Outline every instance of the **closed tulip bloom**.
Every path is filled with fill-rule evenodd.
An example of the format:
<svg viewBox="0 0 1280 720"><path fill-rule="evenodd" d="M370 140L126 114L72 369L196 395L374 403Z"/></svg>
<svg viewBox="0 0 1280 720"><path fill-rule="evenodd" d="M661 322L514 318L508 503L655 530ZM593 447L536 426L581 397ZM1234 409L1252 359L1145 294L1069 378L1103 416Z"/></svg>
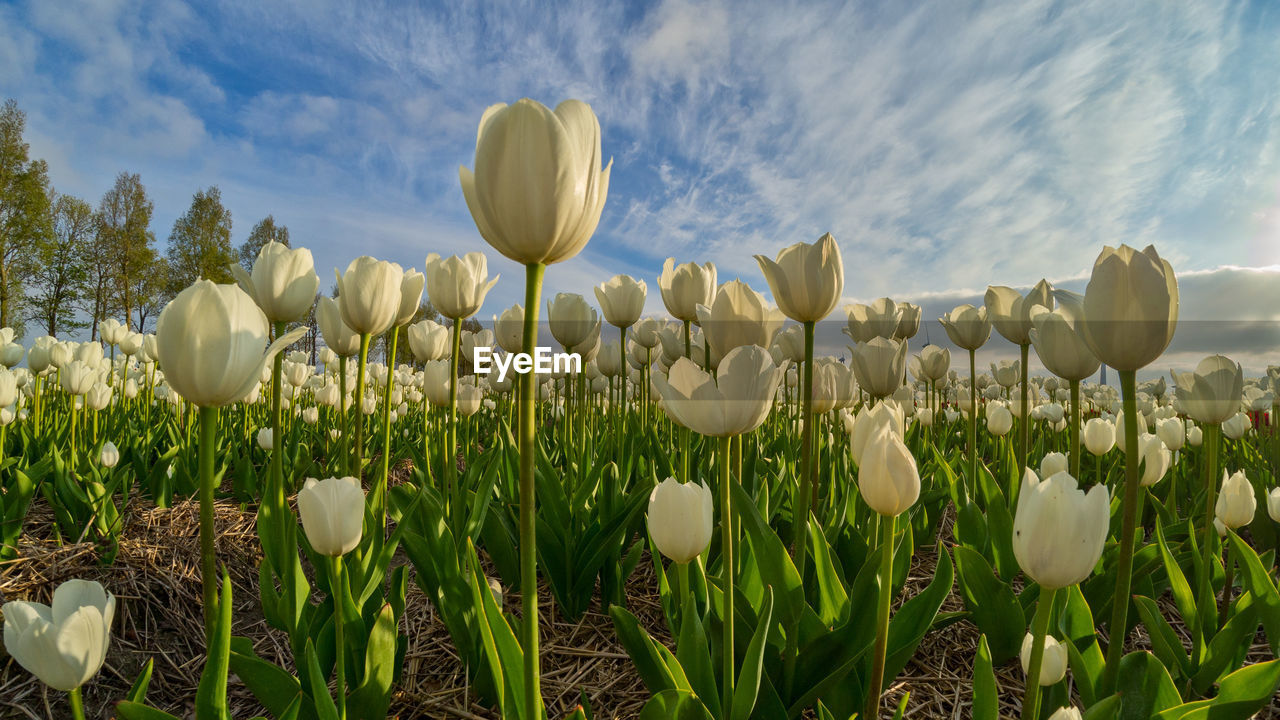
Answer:
<svg viewBox="0 0 1280 720"><path fill-rule="evenodd" d="M118 449L111 441L105 441L100 451L99 460L101 465L107 468L114 468L120 459L120 454Z"/></svg>
<svg viewBox="0 0 1280 720"><path fill-rule="evenodd" d="M1066 472L1068 469L1068 460L1065 454L1057 452L1051 452L1046 454L1042 460L1040 467L1040 473L1042 477L1050 477L1060 472Z"/></svg>
<svg viewBox="0 0 1280 720"><path fill-rule="evenodd" d="M464 331L461 333L460 342L462 355L466 358L474 358L475 349L479 347L492 347L494 340L494 335L492 331L485 330L475 333Z"/></svg>
<svg viewBox="0 0 1280 720"><path fill-rule="evenodd" d="M25 353L25 348L20 344L16 342L10 342L0 345L0 365L6 368L12 368L22 361Z"/></svg>
<svg viewBox="0 0 1280 720"><path fill-rule="evenodd" d="M63 390L72 395L79 396L86 394L93 386L96 381L97 373L95 368L81 360L75 360L68 363L61 371L61 383Z"/></svg>
<svg viewBox="0 0 1280 720"><path fill-rule="evenodd" d="M692 262L675 265L674 258L668 258L665 262L658 283L662 299L667 310L671 315L680 321L694 323L698 320L696 310L698 305L711 306L717 290L717 271L713 263L709 262L700 265Z"/></svg>
<svg viewBox="0 0 1280 720"><path fill-rule="evenodd" d="M105 410L110 404L113 394L112 388L100 382L95 382L85 395L85 405L91 410L98 411Z"/></svg>
<svg viewBox="0 0 1280 720"><path fill-rule="evenodd" d="M844 285L844 269L838 244L829 232L812 244L800 242L783 249L774 261L763 255L754 255L781 311L792 320L803 323L820 321L831 313L840 299Z"/></svg>
<svg viewBox="0 0 1280 720"><path fill-rule="evenodd" d="M595 295L601 307L604 318L608 323L616 327L625 328L635 324L643 311L648 288L643 280L637 280L627 275L620 274L595 287Z"/></svg>
<svg viewBox="0 0 1280 720"><path fill-rule="evenodd" d="M950 350L932 344L923 347L918 357L921 371L926 379L936 382L945 379L950 369L951 359Z"/></svg>
<svg viewBox="0 0 1280 720"><path fill-rule="evenodd" d="M487 272L487 260L482 253L472 252L460 257L455 255L443 260L437 253L428 254L426 261L427 293L433 306L444 316L451 319L466 319L478 312L487 294L500 278L498 274L489 280Z"/></svg>
<svg viewBox="0 0 1280 720"><path fill-rule="evenodd" d="M898 306L900 314L898 325L892 338L899 340L904 340L912 338L918 333L922 312L922 308L909 302L900 302Z"/></svg>
<svg viewBox="0 0 1280 720"><path fill-rule="evenodd" d="M599 317L595 309L589 305L582 295L574 293L558 293L548 304L548 319L552 336L565 348L573 347L585 341L599 321Z"/></svg>
<svg viewBox="0 0 1280 720"><path fill-rule="evenodd" d="M4 618L4 646L10 656L49 687L66 692L79 688L96 674L102 665L110 643L110 631L115 609L115 597L96 582L73 579L62 583L54 592L51 606L29 601L7 601L0 610Z"/></svg>
<svg viewBox="0 0 1280 720"><path fill-rule="evenodd" d="M871 408L864 408L854 418L850 436L850 448L855 464L860 465L868 443L880 427L887 427L901 438L905 433L905 419L901 408L893 400L884 400L875 403Z"/></svg>
<svg viewBox="0 0 1280 720"><path fill-rule="evenodd" d="M1244 389L1242 369L1240 365L1221 355L1213 355L1203 359L1193 372L1180 373L1170 370L1175 382L1175 395L1182 409L1188 416L1201 423L1221 423L1232 417L1239 409Z"/></svg>
<svg viewBox="0 0 1280 720"><path fill-rule="evenodd" d="M127 328L120 322L114 318L107 318L99 323L99 333L101 338L107 345L112 346L118 345L124 334L128 332Z"/></svg>
<svg viewBox="0 0 1280 720"><path fill-rule="evenodd" d="M1044 589L1058 589L1079 583L1088 577L1097 563L1106 540L1109 522L1109 498L1106 486L1096 484L1086 493L1078 488L1076 479L1063 471L1041 482L1029 468L1024 474L1014 524L1013 548L1016 559L1023 571Z"/></svg>
<svg viewBox="0 0 1280 720"><path fill-rule="evenodd" d="M450 334L449 329L429 319L425 319L408 327L408 337L410 348L415 358L420 362L426 362L447 357L450 353Z"/></svg>
<svg viewBox="0 0 1280 720"><path fill-rule="evenodd" d="M892 299L885 297L876 300L869 304L855 304L847 307L847 327L842 331L857 343L867 342L877 337L892 339L896 337L903 311Z"/></svg>
<svg viewBox="0 0 1280 720"><path fill-rule="evenodd" d="M956 307L945 316L939 320L952 342L962 349L975 351L981 348L989 339L992 327L986 307L976 307L970 304L964 304Z"/></svg>
<svg viewBox="0 0 1280 720"><path fill-rule="evenodd" d="M69 364L74 358L75 346L71 343L59 341L53 344L50 349L50 362L54 368L60 369Z"/></svg>
<svg viewBox="0 0 1280 720"><path fill-rule="evenodd" d="M142 352L145 359L150 362L157 362L159 359L159 347L157 338L155 333L144 334Z"/></svg>
<svg viewBox="0 0 1280 720"><path fill-rule="evenodd" d="M1079 304L1064 303L1054 310L1037 305L1031 309L1032 328L1030 332L1030 339L1038 356L1049 371L1066 380L1081 381L1091 376L1098 370L1100 363L1078 333Z"/></svg>
<svg viewBox="0 0 1280 720"><path fill-rule="evenodd" d="M302 337L308 330L303 326L284 334L268 346L268 323L266 317L247 294L236 285L220 285L204 280L200 280L178 294L163 310L157 323L157 338L160 360L168 385L186 400L200 407L220 407L242 400L258 385L265 366L273 360L275 354Z"/></svg>
<svg viewBox="0 0 1280 720"><path fill-rule="evenodd" d="M1065 677L1068 659L1067 647L1051 635L1045 635L1039 682L1040 686L1048 686L1058 683ZM1020 660L1024 676L1028 673L1033 646L1033 634L1027 633L1024 638L1020 653Z"/></svg>
<svg viewBox="0 0 1280 720"><path fill-rule="evenodd" d="M121 351L127 356L133 356L138 354L142 347L144 337L142 333L134 332L129 332L122 338L119 346Z"/></svg>
<svg viewBox="0 0 1280 720"><path fill-rule="evenodd" d="M1187 432L1187 444L1194 447L1198 447L1201 445L1203 437L1203 430L1197 426L1190 428Z"/></svg>
<svg viewBox="0 0 1280 720"><path fill-rule="evenodd" d="M51 350L57 343L57 339L47 335L36 338L27 355L28 368L34 373L38 374L44 372L51 364Z"/></svg>
<svg viewBox="0 0 1280 720"><path fill-rule="evenodd" d="M1170 264L1160 257L1152 245L1139 252L1125 244L1117 248L1105 247L1095 262L1085 295L1084 308L1083 337L1100 361L1120 371L1137 370L1150 364L1164 352L1172 338L1177 325L1179 298L1176 278Z"/></svg>
<svg viewBox="0 0 1280 720"><path fill-rule="evenodd" d="M347 325L342 316L339 301L333 298L321 297L317 303L316 316L320 331L326 345L337 355L343 357L354 357L359 351L360 340L359 335Z"/></svg>
<svg viewBox="0 0 1280 720"><path fill-rule="evenodd" d="M1079 710L1070 706L1064 706L1053 713L1048 720L1082 720L1083 716Z"/></svg>
<svg viewBox="0 0 1280 720"><path fill-rule="evenodd" d="M1031 309L1038 304L1050 310L1054 308L1052 289L1048 282L1042 279L1024 296L1014 289L1006 286L989 286L984 297L984 304L997 331L1014 345L1027 345L1031 343L1030 333L1032 329Z"/></svg>
<svg viewBox="0 0 1280 720"><path fill-rule="evenodd" d="M596 358L601 346L601 322L597 320L588 336L580 343L569 348L569 352L577 354L582 357L582 363L588 363L592 361Z"/></svg>
<svg viewBox="0 0 1280 720"><path fill-rule="evenodd" d="M740 280L734 280L725 283L718 288L711 306L700 305L697 309L698 321L713 352L713 364L737 347L755 345L765 348L772 346L775 337L785 321L785 317L781 311L768 305L762 295Z"/></svg>
<svg viewBox="0 0 1280 720"><path fill-rule="evenodd" d="M431 404L438 407L447 407L450 402L450 386L452 373L448 359L439 359L426 362L424 368L423 392ZM508 377L514 375L509 373Z"/></svg>
<svg viewBox="0 0 1280 720"><path fill-rule="evenodd" d="M927 407L917 410L914 416L917 422L923 427L931 427L933 424L933 413L932 409Z"/></svg>
<svg viewBox="0 0 1280 720"><path fill-rule="evenodd" d="M494 334L498 346L508 353L519 353L523 351L524 310L521 305L517 304L505 309L500 315L493 317Z"/></svg>
<svg viewBox="0 0 1280 720"><path fill-rule="evenodd" d="M306 315L316 297L319 279L315 271L312 253L306 248L292 248L272 240L263 246L254 262L251 275L238 264L231 265L230 269L238 284L251 297L272 323L285 323L300 320Z"/></svg>
<svg viewBox="0 0 1280 720"><path fill-rule="evenodd" d="M775 393L785 369L775 366L768 352L762 347L753 345L736 348L724 357L714 377L686 358L678 359L665 378L659 372L653 375L653 382L662 399L664 410L673 421L705 436L724 437L739 435L749 432L763 423L772 407Z"/></svg>
<svg viewBox="0 0 1280 720"><path fill-rule="evenodd" d="M399 313L404 272L400 265L368 256L361 256L352 261L345 272L339 276L335 270L338 288L338 304L342 320L355 334L379 335L391 328Z"/></svg>
<svg viewBox="0 0 1280 720"><path fill-rule="evenodd" d="M1002 436L1006 434L1012 429L1013 419L1012 412L1006 407L1000 404L993 404L988 407L986 414L988 431L997 436Z"/></svg>
<svg viewBox="0 0 1280 720"><path fill-rule="evenodd" d="M1178 451L1182 449L1185 439L1185 427L1182 421L1175 416L1157 421L1156 428L1156 434L1167 448L1171 451Z"/></svg>
<svg viewBox="0 0 1280 720"><path fill-rule="evenodd" d="M0 407L7 407L13 405L17 402L19 396L18 381L18 376L10 370L0 370Z"/></svg>
<svg viewBox="0 0 1280 720"><path fill-rule="evenodd" d="M361 541L365 504L365 497L358 480L353 477L334 477L318 481L312 477L307 479L297 497L298 510L305 534L313 549L319 554L331 557L339 557L353 550Z"/></svg>
<svg viewBox="0 0 1280 720"><path fill-rule="evenodd" d="M1164 477L1171 463L1171 455L1157 435L1144 433L1139 436L1138 448L1140 459L1140 486L1149 487L1154 485Z"/></svg>
<svg viewBox="0 0 1280 720"><path fill-rule="evenodd" d="M483 393L478 387L468 384L459 384L458 389L457 410L464 417L470 417L480 410Z"/></svg>
<svg viewBox="0 0 1280 720"><path fill-rule="evenodd" d="M266 451L271 451L273 448L273 428L265 427L259 430L256 435L256 441L260 448Z"/></svg>
<svg viewBox="0 0 1280 720"><path fill-rule="evenodd" d="M399 327L407 325L417 313L420 308L425 281L425 275L411 268L403 273L400 291L401 289L400 301L394 326Z"/></svg>
<svg viewBox="0 0 1280 720"><path fill-rule="evenodd" d="M1019 360L1008 361L1003 359L999 364L991 363L991 375L997 384L1005 388L1010 388L1017 384L1019 377L1021 365Z"/></svg>
<svg viewBox="0 0 1280 720"><path fill-rule="evenodd" d="M1257 508L1257 502L1253 487L1242 470L1228 476L1224 469L1222 485L1215 506L1215 517L1224 526L1234 530L1252 522Z"/></svg>
<svg viewBox="0 0 1280 720"><path fill-rule="evenodd" d="M848 368L834 358L814 358L813 377L812 411L816 416L829 412L837 407L842 395L849 395L847 388L850 382ZM841 385L845 387L843 394Z"/></svg>
<svg viewBox="0 0 1280 720"><path fill-rule="evenodd" d="M534 100L522 99L512 105L498 104L488 107L480 121L477 137L474 171L459 167L461 186L468 208L482 237L501 254L521 264L551 264L570 259L580 252L595 231L607 196L611 164L601 169L600 125L589 105L577 100L565 100L553 111Z"/></svg>
<svg viewBox="0 0 1280 720"><path fill-rule="evenodd" d="M705 483L680 483L672 478L667 478L653 488L649 499L647 521L650 537L661 554L676 563L682 564L690 562L700 555L709 544L713 531L713 496Z"/></svg>
<svg viewBox="0 0 1280 720"><path fill-rule="evenodd" d="M1243 437L1251 427L1252 423L1247 414L1243 412L1238 412L1222 423L1222 432L1225 437L1232 440L1237 440Z"/></svg>
<svg viewBox="0 0 1280 720"><path fill-rule="evenodd" d="M1267 496L1267 505L1268 513L1273 521L1280 523L1280 487L1272 489Z"/></svg>
<svg viewBox="0 0 1280 720"><path fill-rule="evenodd" d="M1116 427L1110 422L1101 418L1092 418L1085 423L1081 439L1087 450L1096 456L1104 455L1115 446L1116 438Z"/></svg>
<svg viewBox="0 0 1280 720"><path fill-rule="evenodd" d="M875 429L862 454L862 460L858 468L858 488L863 499L872 510L883 516L897 516L911 507L919 497L920 481L915 460L899 436L888 427L882 425Z"/></svg>
<svg viewBox="0 0 1280 720"><path fill-rule="evenodd" d="M892 394L901 386L905 371L907 347L906 341L892 340L877 336L868 342L851 347L851 364L860 386L875 398L883 398Z"/></svg>

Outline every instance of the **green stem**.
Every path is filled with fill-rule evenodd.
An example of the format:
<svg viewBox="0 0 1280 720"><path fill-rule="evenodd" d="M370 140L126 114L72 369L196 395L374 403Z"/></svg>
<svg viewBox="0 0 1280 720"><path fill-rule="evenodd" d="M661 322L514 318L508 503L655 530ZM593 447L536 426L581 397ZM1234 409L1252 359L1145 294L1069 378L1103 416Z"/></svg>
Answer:
<svg viewBox="0 0 1280 720"><path fill-rule="evenodd" d="M629 374L629 367L626 341L627 327L619 327L620 339L620 386L619 405L621 413L620 420L620 432L623 437L627 431L627 385Z"/></svg>
<svg viewBox="0 0 1280 720"><path fill-rule="evenodd" d="M1232 549L1230 544L1226 544L1225 551L1225 580L1222 598L1221 597L1218 613L1218 627L1224 626L1227 620L1228 613L1234 581L1234 566Z"/></svg>
<svg viewBox="0 0 1280 720"><path fill-rule="evenodd" d="M1051 615L1054 598L1057 592L1056 588L1042 588L1033 622L1033 645L1025 682L1024 702L1021 716L1023 720L1038 720L1040 713L1041 688L1039 680L1042 669L1046 635Z"/></svg>
<svg viewBox="0 0 1280 720"><path fill-rule="evenodd" d="M736 658L734 648L735 613L734 608L734 544L730 484L730 437L720 437L718 444L718 463L721 512L721 567L723 600L722 675L722 717L732 717L732 702L734 686Z"/></svg>
<svg viewBox="0 0 1280 720"><path fill-rule="evenodd" d="M867 695L864 716L867 720L873 720L878 717L885 670L892 587L893 546L896 528L896 516L880 516L881 534L881 564L878 577L879 588L877 606L877 631L874 649L872 671L867 689Z"/></svg>
<svg viewBox="0 0 1280 720"><path fill-rule="evenodd" d="M971 402L968 421L968 451L970 491L975 494L978 486L977 475L977 457L976 452L977 420L978 408L976 402L976 368L975 359L976 351L971 349L969 353L970 383L969 389Z"/></svg>
<svg viewBox="0 0 1280 720"><path fill-rule="evenodd" d="M340 468L344 476L350 476L350 458L348 438L349 409L347 405L347 375L346 371L347 357L342 355L339 359L339 384L340 396L338 404L338 412L341 424L340 431Z"/></svg>
<svg viewBox="0 0 1280 720"><path fill-rule="evenodd" d="M1201 622L1197 623L1193 629L1193 658L1198 663L1202 660L1207 644L1204 633L1207 622L1203 619L1215 604L1214 594L1212 586L1212 567L1210 563L1216 532L1213 522L1219 481L1217 477L1219 456L1221 441L1221 425L1216 423L1204 423L1202 427L1203 437L1202 443L1206 450L1205 471L1206 500L1204 529L1201 545L1201 572L1198 581L1199 607L1204 608Z"/></svg>
<svg viewBox="0 0 1280 720"><path fill-rule="evenodd" d="M1111 621L1108 627L1110 641L1107 652L1106 663L1100 686L1104 693L1109 694L1114 686L1124 648L1131 588L1135 525L1140 498L1139 491L1140 485L1136 414L1136 371L1122 369L1119 373L1121 384L1124 416L1125 468L1126 479L1122 509L1122 520L1116 586L1113 596L1113 609Z"/></svg>
<svg viewBox="0 0 1280 720"><path fill-rule="evenodd" d="M341 597L343 597L344 569L343 561L341 556L330 557L331 587L331 594L334 605L335 654L336 700L339 720L345 720L346 716L345 663L344 626Z"/></svg>
<svg viewBox="0 0 1280 720"><path fill-rule="evenodd" d="M1079 392L1080 382L1076 380L1069 380L1071 409L1069 432L1070 454L1069 459L1071 476L1079 480L1080 477L1081 459L1080 433L1081 415L1079 401Z"/></svg>
<svg viewBox="0 0 1280 720"><path fill-rule="evenodd" d="M270 473L268 477L267 502L272 509L271 518L280 526L285 525L284 512L286 508L283 463L284 447L282 429L282 379L283 351L275 354L273 361L271 395L271 423L273 438ZM275 337L279 337L284 331L285 323L275 323Z"/></svg>
<svg viewBox="0 0 1280 720"><path fill-rule="evenodd" d="M201 569L203 589L203 614L205 627L206 647L211 645L215 631L217 595L217 578L215 548L214 507L214 458L216 450L217 428L219 409L215 407L200 407L199 412L200 428L198 456L199 478Z"/></svg>
<svg viewBox="0 0 1280 720"><path fill-rule="evenodd" d="M1018 472L1015 485L1019 484L1027 464L1027 459L1030 419L1028 405L1029 392L1028 383L1028 372L1029 344L1024 344L1019 347L1021 352L1020 413L1018 420ZM1016 488L1013 492L1016 496Z"/></svg>
<svg viewBox="0 0 1280 720"><path fill-rule="evenodd" d="M813 464L813 429L814 417L812 408L813 380L814 322L804 322L805 361L802 368L803 407L802 450L798 494L794 497L792 525L792 553L795 558L798 575L803 586L806 568L810 509L813 481L812 476ZM798 655L798 643L799 617L789 625L784 670L784 687L790 688Z"/></svg>
<svg viewBox="0 0 1280 720"><path fill-rule="evenodd" d="M382 412L383 448L380 476L372 494L370 500L376 518L377 526L385 530L387 521L386 504L389 477L391 436L390 427L391 396L395 374L395 364L398 342L399 328L394 327L390 330L389 351L387 363L387 375Z"/></svg>
<svg viewBox="0 0 1280 720"><path fill-rule="evenodd" d="M353 455L354 465L353 475L359 481L363 479L364 427L363 403L365 390L365 380L367 361L370 342L370 336L365 333L360 335L360 346L357 371L357 383L354 407L355 414L354 447Z"/></svg>
<svg viewBox="0 0 1280 720"><path fill-rule="evenodd" d="M85 720L81 691L80 687L76 687L69 692L69 702L71 706L73 720Z"/></svg>
<svg viewBox="0 0 1280 720"><path fill-rule="evenodd" d="M445 468L447 489L451 514L458 512L459 494L457 488L457 447L456 443L457 421L457 394L459 357L460 353L461 319L454 318L452 330L452 349L450 359L450 394L447 421L447 454Z"/></svg>
<svg viewBox="0 0 1280 720"><path fill-rule="evenodd" d="M520 539L519 548L521 573L522 615L521 628L525 693L523 718L533 720L541 717L543 710L539 683L540 679L536 545L536 500L534 466L536 444L534 409L536 385L532 372L520 375L520 414L519 418L520 464ZM537 339L539 302L545 265L533 263L526 266L526 278L525 309L522 344L522 351L532 356Z"/></svg>

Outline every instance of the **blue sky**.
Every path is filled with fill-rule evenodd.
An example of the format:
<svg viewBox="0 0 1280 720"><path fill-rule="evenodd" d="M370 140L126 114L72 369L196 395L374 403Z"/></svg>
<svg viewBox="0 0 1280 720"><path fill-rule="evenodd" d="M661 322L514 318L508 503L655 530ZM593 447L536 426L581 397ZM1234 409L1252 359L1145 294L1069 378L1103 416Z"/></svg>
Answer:
<svg viewBox="0 0 1280 720"><path fill-rule="evenodd" d="M97 202L119 171L139 172L157 205L153 227L161 245L197 190L217 183L234 218L235 243L268 212L289 226L295 243L312 248L323 282L356 255L369 254L420 268L427 252L484 251L503 278L480 313L487 318L521 297L520 269L491 251L477 235L458 187L457 168L472 161L476 125L486 105L528 96L552 105L570 96L590 102L601 119L605 155L614 158L610 195L597 233L581 256L548 272L547 291L581 291L619 272L650 283L650 311L661 313L655 278L665 258L716 261L722 280L738 277L768 291L752 257L831 230L843 248L850 301L888 295L941 305L978 294L988 284L1028 285L1042 277L1069 284L1085 275L1103 243L1154 244L1191 281L1184 292L1185 318L1275 321L1280 300L1280 83L1280 5L1272 3L1116 2L761 3L669 0L653 4L579 3L72 2L0 3L0 92L27 110L32 153L47 159L56 188ZM1243 345L1233 349L1259 363L1269 349Z"/></svg>

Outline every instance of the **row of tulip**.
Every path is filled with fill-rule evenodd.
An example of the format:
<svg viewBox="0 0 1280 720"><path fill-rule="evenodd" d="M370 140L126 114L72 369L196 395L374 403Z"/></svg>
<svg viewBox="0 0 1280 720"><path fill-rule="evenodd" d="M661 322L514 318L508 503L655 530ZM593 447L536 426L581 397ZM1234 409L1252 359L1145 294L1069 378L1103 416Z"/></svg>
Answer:
<svg viewBox="0 0 1280 720"><path fill-rule="evenodd" d="M546 580L561 613L573 618L598 596L652 695L642 718L878 717L884 692L930 631L964 619L984 633L974 668L974 717L997 717L993 666L1020 654L1027 678L1022 717L1186 717L1212 708L1213 717L1243 717L1267 702L1280 681L1280 660L1246 664L1241 648L1263 627L1273 656L1280 647L1280 593L1273 578L1280 491L1269 489L1280 457L1280 436L1270 424L1255 429L1246 411L1277 413L1279 371L1247 384L1239 365L1214 355L1167 386L1135 379L1166 350L1177 324L1175 273L1154 249L1104 248L1083 297L1040 283L1026 293L992 286L982 307L960 306L939 320L954 344L969 355L967 378L936 345L908 355L921 321L919 307L886 299L847 308L851 363L815 356L815 326L838 307L845 285L839 246L831 235L757 259L777 307L741 280L719 284L714 265L667 262L657 280L671 322L642 317L647 284L622 274L595 288L600 314L579 294L559 294L547 304L551 336L584 363L581 372L468 376L465 358L495 344L508 354L534 352L545 267L576 256L596 229L611 171L601 163L599 125L587 105L571 100L552 110L528 100L491 107L480 123L474 168L459 170L465 199L483 239L526 269L526 301L495 316L492 331L463 332L493 286L483 254L426 258L425 273L362 256L337 273L337 298L319 298L315 315L326 347L317 366L283 351L302 336L319 284L310 252L270 243L234 286L198 281L167 305L152 336L104 322L103 345L39 338L29 349L0 337L0 360L15 370L0 373L0 449L15 421L21 450L4 471L5 553L16 553L24 512L39 491L69 531L78 524L110 542L134 485L163 505L178 491L198 498L207 665L195 700L199 718L223 718L232 670L275 718L384 718L404 664L407 569L391 562L402 547L484 698L508 718L542 718L537 580ZM56 590L51 608L17 600L4 606L6 648L49 686L69 692L73 715L81 717L80 687L101 668L116 601L101 586L75 581ZM214 550L213 508L226 469L233 468L232 493L255 505L262 552L258 598L267 621L288 636L293 668L274 667L231 633L231 591ZM655 641L627 609L623 582L649 546L675 651ZM994 330L1020 348L1020 359L977 374L976 356ZM927 587L891 611L917 553L933 552L937 568ZM115 711L124 719L170 717L146 704L149 668ZM1167 592L1191 638L1189 650L1156 601ZM1103 362L1120 372L1120 392L1086 383ZM425 291L447 324L412 321ZM1152 652L1125 649L1136 617L1151 638ZM412 482L392 487L390 468L401 457L413 460ZM503 586L520 588L520 615L504 612ZM402 328L419 369L396 362ZM965 601L963 614L939 612L953 590ZM1054 377L1029 377L1030 348ZM385 365L368 361L371 343L385 337ZM954 517L949 547L940 531L943 517ZM484 576L479 546L500 576ZM1094 621L1110 613L1104 644Z"/></svg>

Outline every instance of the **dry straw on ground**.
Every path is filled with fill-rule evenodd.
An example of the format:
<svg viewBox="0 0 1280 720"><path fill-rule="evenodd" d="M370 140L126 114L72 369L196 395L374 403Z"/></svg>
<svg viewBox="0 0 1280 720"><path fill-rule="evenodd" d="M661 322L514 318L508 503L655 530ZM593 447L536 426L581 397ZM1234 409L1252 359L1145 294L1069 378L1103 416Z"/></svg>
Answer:
<svg viewBox="0 0 1280 720"><path fill-rule="evenodd" d="M111 703L122 698L148 657L156 660L150 702L177 715L189 717L203 659L197 505L188 501L163 510L135 500L127 511L118 553L112 565L101 565L98 547L88 543L62 544L52 535L49 509L37 505L29 515L18 558L0 567L0 593L4 599L48 600L56 585L72 576L100 581L119 598L111 648L102 673L84 689L89 716L109 719ZM634 718L649 695L616 638L609 617L596 607L572 624L559 617L548 595L542 605L543 690L551 718L563 717L585 697L598 718ZM390 713L405 720L430 718L495 719L498 713L477 703L469 691L465 672L444 627L419 589L411 584L404 629L409 638L403 677ZM906 717L944 720L970 717L971 671L979 634L970 623L957 622L930 634L886 695L885 712L906 692L912 694ZM257 565L261 561L252 513L222 502L216 512L219 560L228 566L234 586L236 634L251 638L260 656L289 667L287 637L266 625L258 606ZM9 658L0 653L0 719L58 719L69 715L63 694L51 692ZM669 645L652 569L647 557L628 581L628 607L651 632ZM1002 717L1017 717L1022 689L1021 672L1016 661L997 668ZM907 585L908 596L920 591L931 580L937 560L936 550L922 547L914 559ZM233 718L249 718L262 711L248 691L233 678L230 690ZM1268 659L1268 651L1260 635L1250 661ZM1279 698L1256 718L1280 719ZM943 606L943 612L964 609L954 591ZM507 593L506 610L518 611L519 595ZM1146 646L1145 637L1135 633L1135 646Z"/></svg>

